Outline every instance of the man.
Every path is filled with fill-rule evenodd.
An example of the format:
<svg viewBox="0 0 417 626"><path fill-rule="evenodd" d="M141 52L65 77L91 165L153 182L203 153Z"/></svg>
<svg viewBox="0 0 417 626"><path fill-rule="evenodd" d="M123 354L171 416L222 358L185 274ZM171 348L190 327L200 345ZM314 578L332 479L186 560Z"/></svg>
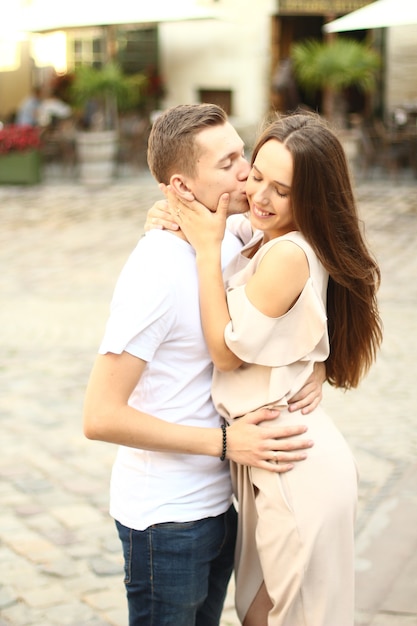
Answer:
<svg viewBox="0 0 417 626"><path fill-rule="evenodd" d="M39 125L45 128L50 126L54 128L63 120L70 118L72 114L72 110L70 105L59 98L57 93L53 92L50 96L44 98L39 107L38 114L38 121Z"/></svg>
<svg viewBox="0 0 417 626"><path fill-rule="evenodd" d="M39 123L38 115L40 106L42 101L41 87L35 86L32 90L29 96L24 99L17 110L16 119L16 124L21 126L24 125L37 126Z"/></svg>
<svg viewBox="0 0 417 626"><path fill-rule="evenodd" d="M294 437L306 431L306 427L257 427L258 423L277 416L277 412L263 409L243 417L226 430L214 409L210 398L212 366L202 332L199 310L198 283L194 252L182 233L152 230L142 238L123 269L116 286L111 313L87 389L84 416L84 429L87 437L121 445L112 472L110 512L115 519L124 551L130 626L216 626L219 622L229 579L232 571L236 524L228 466L225 458L276 472L288 471L296 461L303 460L312 442ZM221 192L229 192L232 212L246 211L245 183L250 167L243 155L243 143L221 109L214 105L183 105L169 110L156 120L149 139L148 160L152 172L158 182L171 185L187 199L197 198L214 210ZM224 241L224 262L239 249L240 243L229 232ZM313 398L316 405L320 396L319 384Z"/></svg>

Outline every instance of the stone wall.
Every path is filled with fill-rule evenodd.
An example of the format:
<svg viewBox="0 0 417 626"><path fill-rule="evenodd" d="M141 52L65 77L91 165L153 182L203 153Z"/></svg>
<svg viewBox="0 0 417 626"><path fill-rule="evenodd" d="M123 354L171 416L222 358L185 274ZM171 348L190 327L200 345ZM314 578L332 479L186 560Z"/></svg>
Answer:
<svg viewBox="0 0 417 626"><path fill-rule="evenodd" d="M396 107L406 103L414 103L417 107L417 25L409 25L393 27L387 30L386 69L386 89L385 94L386 108L387 114Z"/></svg>

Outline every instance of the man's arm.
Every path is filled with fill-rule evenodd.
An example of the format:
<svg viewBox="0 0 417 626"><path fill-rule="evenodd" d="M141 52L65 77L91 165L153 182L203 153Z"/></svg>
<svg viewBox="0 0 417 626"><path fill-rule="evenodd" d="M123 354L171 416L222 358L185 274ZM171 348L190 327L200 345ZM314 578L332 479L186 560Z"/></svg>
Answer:
<svg viewBox="0 0 417 626"><path fill-rule="evenodd" d="M185 454L196 454L220 457L222 452L222 432L220 428L203 428L170 423L135 409L127 403L146 366L146 362L125 352L118 354L109 353L98 356L91 374L86 393L84 409L84 432L87 438L137 448L163 452L167 451ZM250 465L276 472L284 472L292 469L294 463L306 459L306 450L314 444L306 438L298 436L306 432L307 427L303 425L283 427L275 424L268 427L258 428L257 424L277 417L279 412L266 409L261 409L236 420L227 431L227 458L242 464ZM277 458L279 464L270 462L275 459L274 451L278 452Z"/></svg>
<svg viewBox="0 0 417 626"><path fill-rule="evenodd" d="M289 401L289 411L294 412L300 410L303 415L309 414L318 406L322 399L322 386L325 381L326 377L325 365L321 363L316 363L312 374L300 391ZM178 230L179 226L172 220L172 214L169 208L167 199L156 202L147 213L147 218L145 224L145 232L154 228L172 230ZM243 244L247 243L246 239L253 232L245 226L246 221L250 227L250 223L246 215L236 215L230 216L227 220L227 226L235 235L239 237Z"/></svg>
<svg viewBox="0 0 417 626"><path fill-rule="evenodd" d="M167 200L159 200L148 210L144 228L145 232L154 229L177 231L181 227L172 220L172 216L168 204ZM226 228L240 241L242 245L246 245L252 238L254 234L251 224L246 213L242 214L235 214L228 217L226 221Z"/></svg>

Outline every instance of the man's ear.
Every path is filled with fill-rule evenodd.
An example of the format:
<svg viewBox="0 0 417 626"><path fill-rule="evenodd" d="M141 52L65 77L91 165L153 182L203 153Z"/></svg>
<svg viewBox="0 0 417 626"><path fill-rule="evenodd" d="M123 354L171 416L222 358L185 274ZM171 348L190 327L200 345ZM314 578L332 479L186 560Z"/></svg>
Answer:
<svg viewBox="0 0 417 626"><path fill-rule="evenodd" d="M170 184L173 189L178 196L179 197L187 201L193 201L195 198L194 194L188 186L185 179L182 175L175 174L170 177Z"/></svg>

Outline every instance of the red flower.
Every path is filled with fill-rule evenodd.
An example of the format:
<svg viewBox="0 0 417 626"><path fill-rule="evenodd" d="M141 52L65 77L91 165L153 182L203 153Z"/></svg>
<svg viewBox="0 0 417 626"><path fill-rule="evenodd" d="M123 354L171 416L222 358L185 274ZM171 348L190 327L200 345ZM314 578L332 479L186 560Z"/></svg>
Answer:
<svg viewBox="0 0 417 626"><path fill-rule="evenodd" d="M0 154L7 154L11 152L20 152L30 150L39 149L41 143L39 130L37 128L30 126L9 125L0 129Z"/></svg>

